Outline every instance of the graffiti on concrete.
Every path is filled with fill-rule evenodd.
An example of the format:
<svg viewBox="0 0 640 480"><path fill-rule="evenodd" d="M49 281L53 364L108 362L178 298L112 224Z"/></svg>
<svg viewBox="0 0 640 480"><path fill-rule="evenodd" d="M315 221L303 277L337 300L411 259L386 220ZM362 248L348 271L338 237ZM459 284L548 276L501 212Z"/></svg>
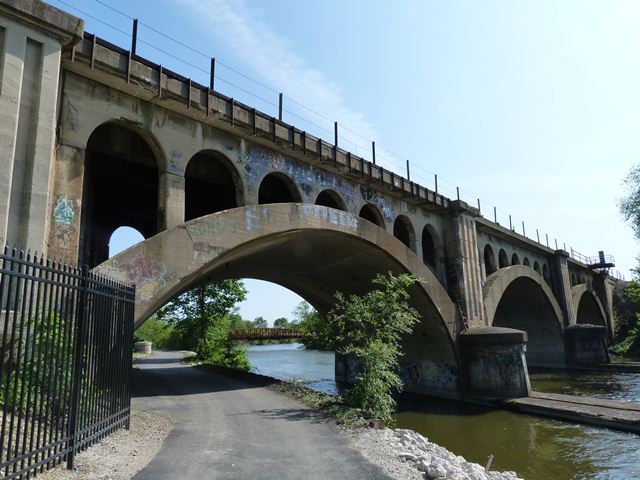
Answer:
<svg viewBox="0 0 640 480"><path fill-rule="evenodd" d="M327 220L334 225L346 228L353 230L357 230L358 222L357 218L347 212L338 211L315 205L303 205L303 212L306 217L312 217Z"/></svg>
<svg viewBox="0 0 640 480"><path fill-rule="evenodd" d="M74 221L75 217L75 210L74 201L63 195L57 198L55 206L53 210L53 217L55 222L60 224L67 225L72 225Z"/></svg>
<svg viewBox="0 0 640 480"><path fill-rule="evenodd" d="M424 360L416 362L402 360L400 367L400 376L404 384L420 391L440 392L455 391L458 389L458 376L456 366L451 364Z"/></svg>
<svg viewBox="0 0 640 480"><path fill-rule="evenodd" d="M109 265L101 269L101 273L118 279L126 283L135 284L136 288L136 295L144 301L148 301L154 298L160 290L173 280L176 274L170 274L165 264L158 260L147 256L143 253L139 253L132 259L121 263L116 260L111 260Z"/></svg>
<svg viewBox="0 0 640 480"><path fill-rule="evenodd" d="M167 172L177 174L182 174L182 169L180 165L180 161L182 157L182 153L175 151L171 151L168 160Z"/></svg>
<svg viewBox="0 0 640 480"><path fill-rule="evenodd" d="M364 197L363 190L356 184L346 181L334 174L294 160L279 153L253 146L242 160L242 165L247 177L247 188L255 192L259 187L259 183L266 174L277 171L285 174L295 182L304 195L303 202L311 204L315 203L317 195L323 190L327 189L332 190L339 194L344 200L348 210L356 213L363 201L375 204L383 213L387 221L393 221L393 207L380 193L370 189L364 189L372 191L366 193L372 199L368 200Z"/></svg>
<svg viewBox="0 0 640 480"><path fill-rule="evenodd" d="M387 222L393 222L395 217L394 213L393 208L389 202L377 191L373 189L362 186L360 188L360 193L363 200L367 203L375 205L381 212Z"/></svg>

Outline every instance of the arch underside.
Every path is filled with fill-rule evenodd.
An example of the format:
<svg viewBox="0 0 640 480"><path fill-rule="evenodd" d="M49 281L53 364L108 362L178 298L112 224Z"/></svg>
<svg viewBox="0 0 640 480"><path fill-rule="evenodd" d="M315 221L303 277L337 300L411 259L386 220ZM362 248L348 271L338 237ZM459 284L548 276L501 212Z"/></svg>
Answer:
<svg viewBox="0 0 640 480"><path fill-rule="evenodd" d="M565 352L561 311L550 289L542 277L529 266L511 266L498 271L488 278L484 288L485 306L490 324L497 327L505 327L526 331L528 336L526 356L528 366L561 366L565 364Z"/></svg>
<svg viewBox="0 0 640 480"><path fill-rule="evenodd" d="M582 284L572 287L572 298L575 311L576 324L585 324L607 326L606 315L602 304L596 294L588 288L587 284Z"/></svg>
<svg viewBox="0 0 640 480"><path fill-rule="evenodd" d="M233 278L255 278L280 284L304 298L323 314L331 310L334 292L362 294L370 289L370 281L376 274L390 271L411 273L424 280L410 289L411 303L419 312L422 320L404 342L404 365L412 374L405 375L410 390L433 393L458 391L457 362L453 342L454 332L458 331L453 303L431 271L407 248L398 240L372 223L341 211L314 205L290 204L271 204L238 208L202 217L162 233L135 246L97 267L100 272L137 285L136 308L136 325L140 324L170 299L203 281Z"/></svg>

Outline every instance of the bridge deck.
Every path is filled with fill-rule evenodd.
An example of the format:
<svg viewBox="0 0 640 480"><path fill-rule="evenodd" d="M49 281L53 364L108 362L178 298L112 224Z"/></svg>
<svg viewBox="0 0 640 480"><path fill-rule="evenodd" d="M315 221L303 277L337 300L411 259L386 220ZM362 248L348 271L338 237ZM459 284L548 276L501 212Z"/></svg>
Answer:
<svg viewBox="0 0 640 480"><path fill-rule="evenodd" d="M277 328L249 328L247 329L234 329L230 331L231 337L236 340L272 340L295 339L301 339L306 336L302 332L291 329Z"/></svg>
<svg viewBox="0 0 640 480"><path fill-rule="evenodd" d="M621 402L589 397L537 392L532 392L532 396L515 399L505 402L506 407L520 412L573 421L588 424L602 426L635 433L640 433L640 404L628 402Z"/></svg>

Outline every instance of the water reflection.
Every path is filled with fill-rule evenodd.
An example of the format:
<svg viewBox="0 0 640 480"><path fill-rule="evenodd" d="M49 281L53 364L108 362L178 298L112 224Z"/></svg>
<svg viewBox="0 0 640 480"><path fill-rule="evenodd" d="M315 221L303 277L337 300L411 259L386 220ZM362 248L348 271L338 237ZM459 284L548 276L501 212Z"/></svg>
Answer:
<svg viewBox="0 0 640 480"><path fill-rule="evenodd" d="M638 436L529 416L452 402L430 399L428 404L403 404L401 413L395 415L399 427L413 429L422 433L433 441L474 462L485 464L489 455L494 454L493 468L501 470L515 470L521 476L529 480L602 479L623 479L640 478L640 440Z"/></svg>
<svg viewBox="0 0 640 480"><path fill-rule="evenodd" d="M468 460L484 464L491 453L495 456L492 468L515 471L527 480L623 480L640 479L640 436L508 412L429 398L419 403L401 405L402 411L396 415L398 427L416 430ZM333 353L303 349L299 343L279 345L250 346L247 353L255 372L282 379L296 378L303 383L321 391L336 393ZM594 396L618 400L640 402L640 374L590 373L569 373L554 371L531 374L533 388L541 391Z"/></svg>
<svg viewBox="0 0 640 480"><path fill-rule="evenodd" d="M571 395L590 396L620 401L626 401L640 403L640 374L636 373L588 372L571 372L555 370L541 371L530 372L531 385L533 389L541 392L571 394Z"/></svg>

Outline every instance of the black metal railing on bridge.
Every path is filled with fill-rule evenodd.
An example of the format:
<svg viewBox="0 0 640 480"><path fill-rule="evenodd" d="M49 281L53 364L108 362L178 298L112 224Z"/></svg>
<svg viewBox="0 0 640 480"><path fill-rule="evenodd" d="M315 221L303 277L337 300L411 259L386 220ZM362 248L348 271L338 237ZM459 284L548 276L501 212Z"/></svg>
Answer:
<svg viewBox="0 0 640 480"><path fill-rule="evenodd" d="M297 330L281 328L250 328L246 329L231 329L231 338L238 340L267 340L300 339L305 337L305 334Z"/></svg>
<svg viewBox="0 0 640 480"><path fill-rule="evenodd" d="M27 478L66 460L68 468L73 466L75 454L118 429L129 425L133 322L135 292L134 288L89 272L87 268L78 268L38 256L5 248L0 255L0 325L1 331L0 364L0 476L6 479Z"/></svg>

